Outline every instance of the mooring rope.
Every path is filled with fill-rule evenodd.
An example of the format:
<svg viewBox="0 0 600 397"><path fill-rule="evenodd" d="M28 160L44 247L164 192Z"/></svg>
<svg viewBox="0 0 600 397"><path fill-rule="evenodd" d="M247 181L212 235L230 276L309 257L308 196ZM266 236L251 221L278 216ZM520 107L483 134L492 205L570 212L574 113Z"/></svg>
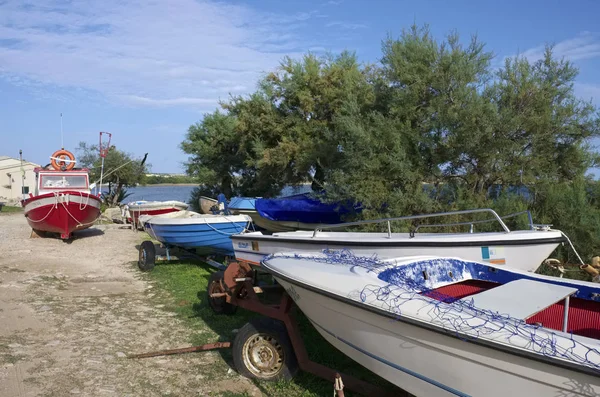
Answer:
<svg viewBox="0 0 600 397"><path fill-rule="evenodd" d="M29 221L36 223L42 222L46 219L48 218L55 208L57 208L58 202L57 197L57 193L55 192L53 192L54 196L54 202L51 206L49 211L42 219L38 220L34 220L29 217L28 218Z"/></svg>

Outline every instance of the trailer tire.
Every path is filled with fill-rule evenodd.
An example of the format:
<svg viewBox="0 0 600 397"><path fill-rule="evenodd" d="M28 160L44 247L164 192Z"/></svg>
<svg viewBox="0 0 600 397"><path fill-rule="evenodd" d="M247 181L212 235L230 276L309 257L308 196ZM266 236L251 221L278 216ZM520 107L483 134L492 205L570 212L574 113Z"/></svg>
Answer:
<svg viewBox="0 0 600 397"><path fill-rule="evenodd" d="M150 241L144 241L140 246L139 251L139 255L138 266L140 270L145 271L150 271L154 268L155 264L156 254L156 250L154 244Z"/></svg>
<svg viewBox="0 0 600 397"><path fill-rule="evenodd" d="M236 312L238 307L227 302L225 297L211 297L211 293L216 293L225 292L221 286L221 282L224 276L224 271L216 271L211 274L209 278L207 289L207 295L208 303L211 308L215 314L223 314L230 315Z"/></svg>
<svg viewBox="0 0 600 397"><path fill-rule="evenodd" d="M292 379L298 371L298 363L290 340L283 322L263 317L252 320L239 330L233 342L232 349L234 366L240 374L248 378L271 381Z"/></svg>

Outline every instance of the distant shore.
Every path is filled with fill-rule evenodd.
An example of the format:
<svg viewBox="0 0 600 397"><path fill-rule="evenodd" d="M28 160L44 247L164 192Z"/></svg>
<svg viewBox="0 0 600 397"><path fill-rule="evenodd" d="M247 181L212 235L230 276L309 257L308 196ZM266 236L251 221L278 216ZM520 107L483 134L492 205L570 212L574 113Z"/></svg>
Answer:
<svg viewBox="0 0 600 397"><path fill-rule="evenodd" d="M138 185L141 186L145 187L160 186L197 186L200 184L194 183L159 183L155 184Z"/></svg>

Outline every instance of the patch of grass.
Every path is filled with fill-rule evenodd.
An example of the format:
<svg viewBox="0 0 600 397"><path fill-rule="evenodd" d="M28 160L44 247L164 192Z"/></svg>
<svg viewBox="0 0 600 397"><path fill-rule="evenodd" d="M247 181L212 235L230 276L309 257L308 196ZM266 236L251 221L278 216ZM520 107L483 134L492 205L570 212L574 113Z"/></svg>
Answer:
<svg viewBox="0 0 600 397"><path fill-rule="evenodd" d="M220 397L252 397L246 392L238 393L232 392L223 392L217 395Z"/></svg>
<svg viewBox="0 0 600 397"><path fill-rule="evenodd" d="M0 363L7 364L7 363L11 364L15 364L19 361L23 360L26 357L22 355L16 355L6 354L8 355L0 356Z"/></svg>
<svg viewBox="0 0 600 397"><path fill-rule="evenodd" d="M252 318L259 315L240 308L233 316L215 315L208 304L206 292L209 277L214 269L202 263L180 262L170 262L166 264L159 264L146 276L154 282L158 290L168 291L170 296L167 300L165 308L176 313L178 317L194 331L190 341L193 345L197 345L219 341L233 341L235 334L231 331L240 329ZM323 339L302 313L298 312L299 325L310 359L339 371L360 378L389 390L401 392L390 384L344 355ZM314 397L332 394L333 380L328 381L300 371L292 382L254 382L268 396L291 396ZM231 350L225 349L219 351L225 361L232 366ZM204 374L214 381L225 371L218 371L216 373ZM246 395L231 393L220 395L232 397ZM356 395L346 390L346 396Z"/></svg>
<svg viewBox="0 0 600 397"><path fill-rule="evenodd" d="M7 213L19 213L23 211L23 209L22 207L14 206L2 206L4 207L0 208L0 214Z"/></svg>
<svg viewBox="0 0 600 397"><path fill-rule="evenodd" d="M178 317L191 327L195 332L191 342L196 345L214 342L218 340L233 340L232 330L241 328L255 314L241 310L234 316L218 316L214 314L208 305L206 291L210 275L214 270L207 265L195 263L174 261L167 264L158 264L148 275L151 280L155 281L157 287L169 292L171 299L166 304L166 309L176 313Z"/></svg>
<svg viewBox="0 0 600 397"><path fill-rule="evenodd" d="M1 266L0 269L7 272L12 273L24 273L27 271L17 268L10 267L8 266Z"/></svg>

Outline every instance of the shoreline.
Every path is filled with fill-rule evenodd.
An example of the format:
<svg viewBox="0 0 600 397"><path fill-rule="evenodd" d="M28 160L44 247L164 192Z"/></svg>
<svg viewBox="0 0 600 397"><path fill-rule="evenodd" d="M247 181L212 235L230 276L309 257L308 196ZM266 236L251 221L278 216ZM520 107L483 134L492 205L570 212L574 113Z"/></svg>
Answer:
<svg viewBox="0 0 600 397"><path fill-rule="evenodd" d="M199 186L199 184L195 183L159 183L157 184L150 184L134 186L134 188L141 187L163 186Z"/></svg>

